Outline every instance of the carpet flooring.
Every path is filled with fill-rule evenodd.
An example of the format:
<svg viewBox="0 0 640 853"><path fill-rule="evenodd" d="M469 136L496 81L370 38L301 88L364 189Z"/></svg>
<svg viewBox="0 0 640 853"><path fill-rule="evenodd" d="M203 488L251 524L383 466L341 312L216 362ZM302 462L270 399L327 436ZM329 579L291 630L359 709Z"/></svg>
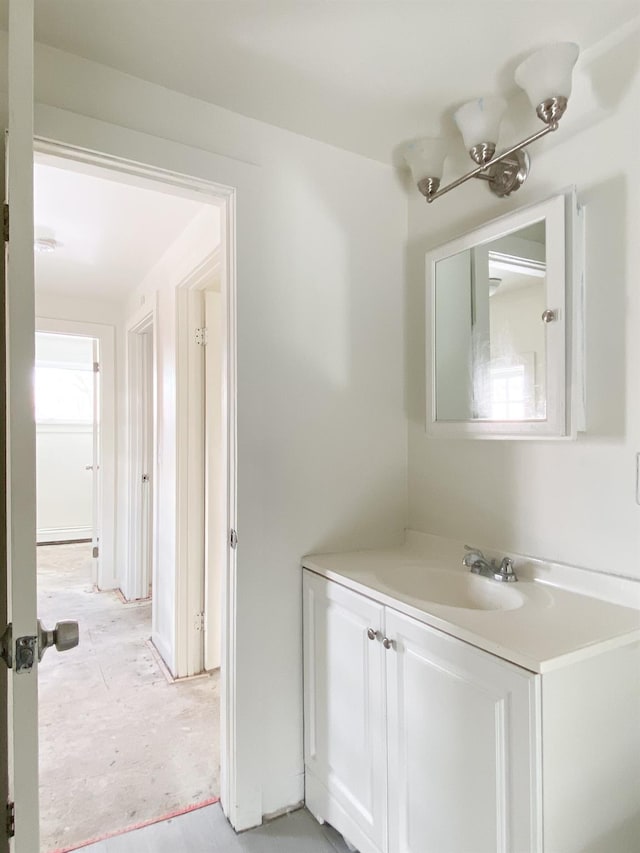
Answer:
<svg viewBox="0 0 640 853"><path fill-rule="evenodd" d="M77 619L80 625L80 645L62 654L48 650L39 668L41 848L43 852L64 848L164 815L219 795L219 674L169 684L148 644L151 631L151 602L123 604L116 592L97 592L92 588L90 544L38 546L38 584L39 616L48 629L61 619Z"/></svg>

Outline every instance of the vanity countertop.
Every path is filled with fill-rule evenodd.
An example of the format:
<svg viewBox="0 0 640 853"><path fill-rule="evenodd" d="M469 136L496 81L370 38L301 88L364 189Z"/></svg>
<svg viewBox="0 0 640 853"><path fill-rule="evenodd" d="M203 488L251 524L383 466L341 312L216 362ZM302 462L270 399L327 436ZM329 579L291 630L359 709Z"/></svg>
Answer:
<svg viewBox="0 0 640 853"><path fill-rule="evenodd" d="M464 551L461 544L421 535L414 541L393 549L309 555L302 559L303 567L354 590L433 627L534 672L543 673L620 646L640 641L640 582L623 579L622 599L634 606L626 606L576 591L575 575L584 575L586 582L593 581L588 575L603 575L582 570L573 570L573 590L557 584L563 573L553 571L553 564L514 559L519 579L516 583L503 583L475 575L472 580L474 596L489 603L496 596L497 609L453 606L428 599L438 587L466 588L469 571L460 564ZM621 579L611 578L612 585Z"/></svg>

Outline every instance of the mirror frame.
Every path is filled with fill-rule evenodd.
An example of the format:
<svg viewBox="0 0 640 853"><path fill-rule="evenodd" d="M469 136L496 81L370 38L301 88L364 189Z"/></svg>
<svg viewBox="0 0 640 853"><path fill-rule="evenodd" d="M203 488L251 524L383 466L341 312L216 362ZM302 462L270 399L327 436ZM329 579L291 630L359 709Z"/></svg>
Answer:
<svg viewBox="0 0 640 853"><path fill-rule="evenodd" d="M432 437L539 439L575 438L576 431L584 429L583 336L582 308L583 304L583 277L581 273L581 231L576 225L582 222L582 211L576 205L575 188L544 201L509 213L428 252L426 256L426 431ZM557 311L557 318L546 325L546 419L506 421L472 419L455 421L437 420L436 404L435 275L437 262L471 248L501 238L541 220L545 220L545 237L547 272L545 282L547 308Z"/></svg>

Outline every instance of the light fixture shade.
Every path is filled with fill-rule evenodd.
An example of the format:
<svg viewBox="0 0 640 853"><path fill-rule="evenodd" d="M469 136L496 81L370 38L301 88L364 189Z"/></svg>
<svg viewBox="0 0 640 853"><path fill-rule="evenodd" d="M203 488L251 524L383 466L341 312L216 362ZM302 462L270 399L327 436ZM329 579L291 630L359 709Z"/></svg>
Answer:
<svg viewBox="0 0 640 853"><path fill-rule="evenodd" d="M418 183L426 178L441 179L443 170L444 162L447 152L445 140L439 138L425 137L407 143L403 151L405 161L410 168L415 182Z"/></svg>
<svg viewBox="0 0 640 853"><path fill-rule="evenodd" d="M454 113L454 119L462 135L467 151L475 146L484 143L496 143L498 136L498 129L507 105L503 98L491 96L480 98L467 102Z"/></svg>
<svg viewBox="0 0 640 853"><path fill-rule="evenodd" d="M552 98L564 97L568 99L571 93L573 68L579 56L579 46L571 42L565 42L548 45L533 53L522 62L516 69L514 74L516 83L526 92L533 107L536 108L546 100Z"/></svg>

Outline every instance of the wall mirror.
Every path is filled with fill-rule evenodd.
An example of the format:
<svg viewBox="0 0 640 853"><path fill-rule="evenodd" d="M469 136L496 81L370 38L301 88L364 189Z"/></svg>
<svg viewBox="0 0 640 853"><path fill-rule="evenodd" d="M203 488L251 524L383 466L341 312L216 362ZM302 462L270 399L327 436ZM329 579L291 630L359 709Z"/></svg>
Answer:
<svg viewBox="0 0 640 853"><path fill-rule="evenodd" d="M487 438L508 437L559 438L573 436L581 426L582 392L578 393L581 327L582 277L575 278L577 257L577 223L579 216L573 191L497 219L427 254L427 429L430 434Z"/></svg>

